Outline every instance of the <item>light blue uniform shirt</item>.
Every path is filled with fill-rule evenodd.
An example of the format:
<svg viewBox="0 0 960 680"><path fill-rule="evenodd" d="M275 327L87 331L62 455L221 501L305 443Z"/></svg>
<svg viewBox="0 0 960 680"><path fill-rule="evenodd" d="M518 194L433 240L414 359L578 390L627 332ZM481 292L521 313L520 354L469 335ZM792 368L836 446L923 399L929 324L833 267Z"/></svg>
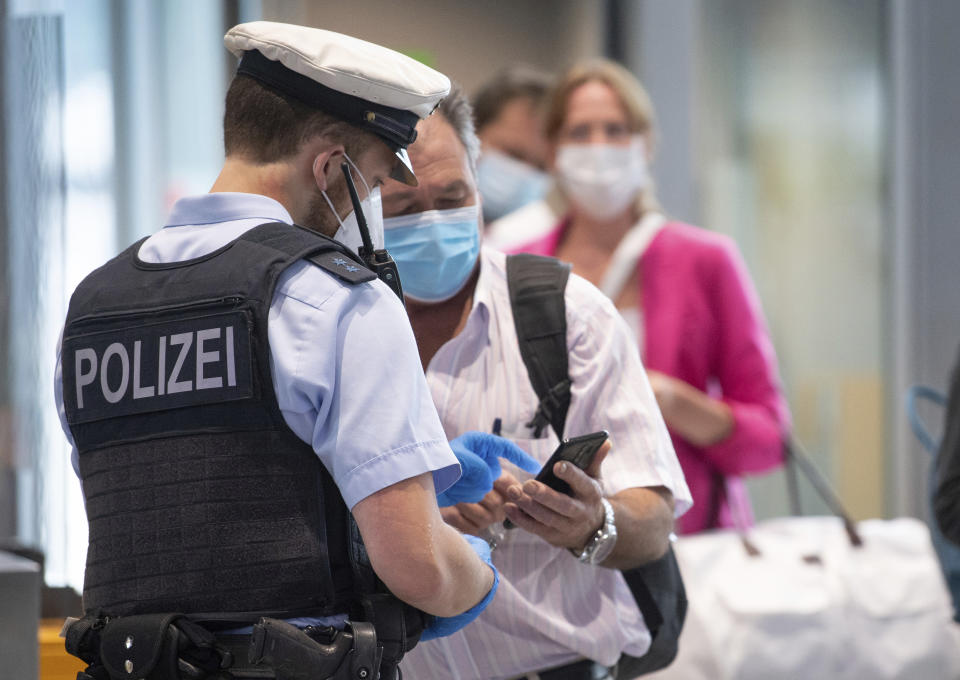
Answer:
<svg viewBox="0 0 960 680"><path fill-rule="evenodd" d="M293 432L312 447L332 475L348 507L391 484L430 471L438 493L448 487L460 476L459 466L445 436L424 377L413 333L401 302L380 280L352 285L303 260L290 266L279 278L270 307L268 327L273 383L283 417ZM261 195L237 193L213 193L183 198L175 204L164 229L149 237L138 253L145 262L166 263L192 259L216 250L256 226L272 220L292 224L292 218L279 202ZM59 349L54 388L63 429L73 445L63 406ZM78 455L75 446L72 453L73 468L78 469Z"/></svg>

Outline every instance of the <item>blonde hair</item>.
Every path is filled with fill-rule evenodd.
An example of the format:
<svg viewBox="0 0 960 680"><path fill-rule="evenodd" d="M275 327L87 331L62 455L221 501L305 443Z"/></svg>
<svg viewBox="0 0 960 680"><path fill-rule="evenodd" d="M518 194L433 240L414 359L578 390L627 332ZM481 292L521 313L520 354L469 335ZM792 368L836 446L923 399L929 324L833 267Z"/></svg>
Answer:
<svg viewBox="0 0 960 680"><path fill-rule="evenodd" d="M607 85L617 96L626 112L628 126L632 133L645 135L651 156L656 146L655 114L649 95L635 76L622 65L604 58L593 58L576 63L562 75L546 100L544 115L545 133L548 140L555 145L566 119L568 102L571 94L582 85L595 81ZM659 211L660 207L655 195L655 187L651 177L650 183L638 195L636 207L641 215L650 210Z"/></svg>

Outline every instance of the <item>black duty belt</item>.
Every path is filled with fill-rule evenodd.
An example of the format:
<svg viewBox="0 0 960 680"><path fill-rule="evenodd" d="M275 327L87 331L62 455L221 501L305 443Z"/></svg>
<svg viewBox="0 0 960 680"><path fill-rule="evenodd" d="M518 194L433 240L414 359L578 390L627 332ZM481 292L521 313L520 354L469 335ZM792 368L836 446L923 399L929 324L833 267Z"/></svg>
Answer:
<svg viewBox="0 0 960 680"><path fill-rule="evenodd" d="M128 680L133 677L153 680L204 680L226 677L249 679L304 680L372 680L378 676L392 680L394 667L381 668L382 647L378 647L374 624L363 622L349 623L343 631L327 627L314 627L302 630L277 619L261 618L251 634L235 635L213 633L180 614L140 615L111 619L94 614L68 621L63 631L67 651L90 664L77 678L84 680Z"/></svg>

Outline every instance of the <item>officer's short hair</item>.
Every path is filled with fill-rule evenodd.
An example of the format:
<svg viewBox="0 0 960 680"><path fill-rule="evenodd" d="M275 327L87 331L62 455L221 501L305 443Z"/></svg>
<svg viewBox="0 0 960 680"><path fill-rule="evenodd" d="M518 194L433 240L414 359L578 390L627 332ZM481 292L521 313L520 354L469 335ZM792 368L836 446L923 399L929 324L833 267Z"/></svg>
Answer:
<svg viewBox="0 0 960 680"><path fill-rule="evenodd" d="M528 98L535 107L539 107L545 99L553 84L553 77L546 73L524 64L517 64L501 70L478 90L473 99L473 103L476 129L481 130L499 116L504 106L517 98Z"/></svg>
<svg viewBox="0 0 960 680"><path fill-rule="evenodd" d="M477 163L480 152L480 142L475 132L473 110L469 101L458 83L451 83L451 90L448 96L439 104L438 111L453 128L466 151L471 171L475 180L477 175Z"/></svg>
<svg viewBox="0 0 960 680"><path fill-rule="evenodd" d="M293 156L307 139L323 134L344 146L348 155L354 158L365 150L376 137L313 107L310 107L287 95L267 87L249 76L238 74L234 78L227 92L224 116L224 148L226 156L240 156L256 163L276 162Z"/></svg>

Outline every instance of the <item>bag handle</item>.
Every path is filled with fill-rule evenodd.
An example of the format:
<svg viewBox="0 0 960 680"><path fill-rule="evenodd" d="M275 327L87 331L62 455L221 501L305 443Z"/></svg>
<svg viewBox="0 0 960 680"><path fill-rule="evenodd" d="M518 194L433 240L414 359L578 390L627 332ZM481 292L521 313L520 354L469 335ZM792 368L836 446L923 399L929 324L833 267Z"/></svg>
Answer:
<svg viewBox="0 0 960 680"><path fill-rule="evenodd" d="M787 470L794 468L792 473L788 472L788 490L791 496L791 506L797 516L801 515L798 485L796 471L800 471L812 485L817 493L834 515L841 519L851 544L855 547L862 547L863 541L854 522L839 497L826 478L817 467L796 436L791 435L784 444L784 456Z"/></svg>
<svg viewBox="0 0 960 680"><path fill-rule="evenodd" d="M827 479L819 470L797 438L792 435L784 442L783 455L792 516L802 516L800 501L798 472L803 474L833 514L842 520L845 531L852 546L859 547L863 545L863 541L851 517ZM730 504L733 523L747 554L753 558L762 554L758 547L749 538L749 528L745 518L734 508L735 504ZM718 474L715 494L724 500L728 497L726 479ZM806 556L806 561L817 562L816 556Z"/></svg>
<svg viewBox="0 0 960 680"><path fill-rule="evenodd" d="M729 494L727 478L719 472L715 472L713 478L712 503L711 511L712 515L709 526L716 527L721 507L725 502L729 509L734 529L737 533L747 554L752 557L761 556L759 550L749 537L749 523L742 513L739 504L729 502Z"/></svg>
<svg viewBox="0 0 960 680"><path fill-rule="evenodd" d="M925 385L917 384L908 388L905 398L905 407L911 428L915 436L924 448L932 455L936 456L939 449L939 443L938 438L934 436L919 415L918 404L919 400L926 400L945 408L947 404L947 396L938 390Z"/></svg>

